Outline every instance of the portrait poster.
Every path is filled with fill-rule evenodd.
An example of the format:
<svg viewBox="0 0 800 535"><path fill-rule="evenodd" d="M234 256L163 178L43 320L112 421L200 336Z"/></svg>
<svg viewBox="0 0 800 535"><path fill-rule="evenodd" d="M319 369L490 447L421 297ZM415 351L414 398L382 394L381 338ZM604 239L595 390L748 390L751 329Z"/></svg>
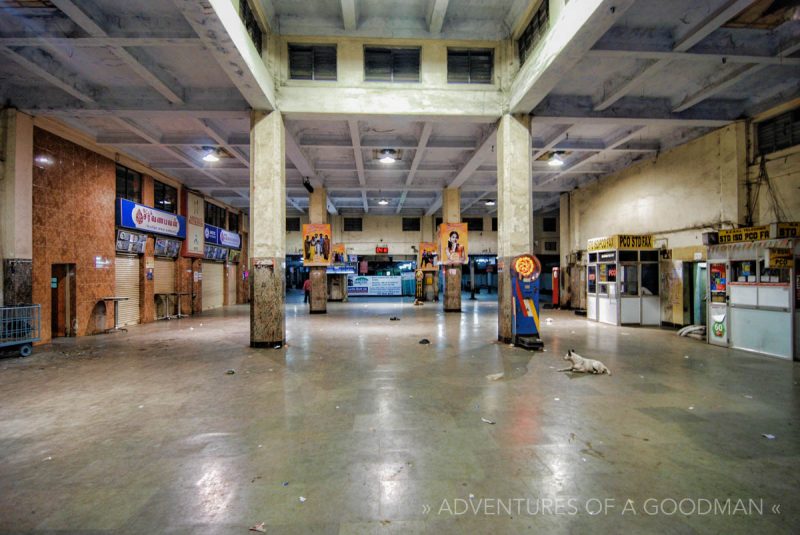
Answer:
<svg viewBox="0 0 800 535"><path fill-rule="evenodd" d="M468 261L468 228L467 223L442 223L439 227L439 244L440 248L439 257L440 264L450 265L455 264L466 264Z"/></svg>
<svg viewBox="0 0 800 535"><path fill-rule="evenodd" d="M346 247L344 243L335 243L332 247L332 264L343 264L348 261L346 253Z"/></svg>
<svg viewBox="0 0 800 535"><path fill-rule="evenodd" d="M422 242L419 244L418 263L418 269L425 271L436 271L437 269L439 256L437 244L432 242Z"/></svg>
<svg viewBox="0 0 800 535"><path fill-rule="evenodd" d="M331 233L331 228L329 224L303 224L303 266L329 266L332 252Z"/></svg>

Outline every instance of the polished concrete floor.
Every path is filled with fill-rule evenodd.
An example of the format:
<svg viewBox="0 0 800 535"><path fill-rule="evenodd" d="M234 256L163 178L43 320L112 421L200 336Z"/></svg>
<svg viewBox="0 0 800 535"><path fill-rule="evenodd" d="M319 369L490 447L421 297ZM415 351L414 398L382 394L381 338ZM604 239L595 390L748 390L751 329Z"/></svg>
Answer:
<svg viewBox="0 0 800 535"><path fill-rule="evenodd" d="M66 340L37 348L32 357L0 359L0 528L1 532L128 533L247 533L249 527L263 522L267 533L756 533L799 533L800 525L800 365L678 338L671 330L603 327L567 312L544 311L546 352L533 353L496 343L496 302L464 300L463 314L442 314L440 304L414 307L407 301L356 298L346 304L331 304L326 316L308 316L297 292L287 303L288 346L275 351L248 348L248 308L237 306L191 318L133 327L128 333ZM604 361L612 376L575 376L557 371L568 348ZM504 372L498 381L486 376Z"/></svg>

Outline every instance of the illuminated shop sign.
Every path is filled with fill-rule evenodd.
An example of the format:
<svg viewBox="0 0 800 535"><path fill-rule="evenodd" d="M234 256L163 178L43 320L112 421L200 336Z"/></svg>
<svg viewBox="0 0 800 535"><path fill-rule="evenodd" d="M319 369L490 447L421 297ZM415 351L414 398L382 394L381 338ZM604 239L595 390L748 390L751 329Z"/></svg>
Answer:
<svg viewBox="0 0 800 535"><path fill-rule="evenodd" d="M184 239L186 235L186 226L184 217L149 207L124 199L119 199L117 207L117 224L121 227L157 234L165 235Z"/></svg>
<svg viewBox="0 0 800 535"><path fill-rule="evenodd" d="M652 235L613 235L613 236L588 239L587 251L613 250L626 249L653 249L653 239Z"/></svg>
<svg viewBox="0 0 800 535"><path fill-rule="evenodd" d="M241 249L241 238L239 234L214 226L206 224L204 230L205 244L212 244L235 249Z"/></svg>

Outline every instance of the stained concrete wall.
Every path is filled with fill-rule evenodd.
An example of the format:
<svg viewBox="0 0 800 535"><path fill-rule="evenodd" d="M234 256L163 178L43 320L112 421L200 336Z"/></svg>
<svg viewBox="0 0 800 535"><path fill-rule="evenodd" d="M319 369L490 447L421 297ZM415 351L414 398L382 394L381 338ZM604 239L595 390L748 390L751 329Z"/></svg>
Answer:
<svg viewBox="0 0 800 535"><path fill-rule="evenodd" d="M775 196L770 195L769 189L766 185L762 185L759 193L753 216L754 225L764 225L778 220L775 208L774 196L787 221L800 221L800 145L766 156L766 171ZM748 179L751 183L758 180L760 173L759 159L754 159L752 165L748 166ZM755 194L755 186L754 188L751 194Z"/></svg>
<svg viewBox="0 0 800 535"><path fill-rule="evenodd" d="M746 154L746 129L744 123L737 123L717 130L690 142L604 178L591 185L569 193L569 223L566 235L562 235L563 254L585 250L589 238L623 233L630 234L653 234L672 251L687 248L688 253L702 243L702 233L714 229L734 226L744 221L744 186Z"/></svg>

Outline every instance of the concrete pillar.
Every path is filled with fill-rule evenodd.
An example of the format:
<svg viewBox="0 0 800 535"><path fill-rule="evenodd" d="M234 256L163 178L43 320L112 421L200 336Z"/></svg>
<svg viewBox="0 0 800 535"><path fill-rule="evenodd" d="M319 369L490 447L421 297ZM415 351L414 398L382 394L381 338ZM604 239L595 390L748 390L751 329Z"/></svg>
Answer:
<svg viewBox="0 0 800 535"><path fill-rule="evenodd" d="M250 213L249 218L249 249L252 253L250 260L251 325L250 342L251 347L281 347L285 341L285 278L285 127L280 112L253 111L251 119Z"/></svg>
<svg viewBox="0 0 800 535"><path fill-rule="evenodd" d="M526 115L507 115L501 118L497 132L498 209L498 339L506 343L512 343L512 329L513 307L510 272L511 262L514 256L532 252L533 243L531 193L531 154L530 117Z"/></svg>
<svg viewBox="0 0 800 535"><path fill-rule="evenodd" d="M32 303L32 218L33 146L33 121L31 117L11 108L0 111L0 257L2 261L2 284L0 288L0 305L8 306Z"/></svg>
<svg viewBox="0 0 800 535"><path fill-rule="evenodd" d="M311 291L310 312L313 314L324 314L327 310L327 301L328 297L327 284L327 267L309 267L309 275L311 282ZM320 187L315 187L314 192L310 194L309 201L309 223L314 224L328 224L327 199L327 193L325 189Z"/></svg>
<svg viewBox="0 0 800 535"><path fill-rule="evenodd" d="M446 265L444 279L444 308L445 312L461 312L461 275L462 271L460 265ZM444 189L442 202L443 218L443 223L457 223L461 221L461 208L460 189L455 188L451 189Z"/></svg>
<svg viewBox="0 0 800 535"><path fill-rule="evenodd" d="M570 297L572 289L570 285L570 269L569 258L572 252L570 233L570 196L569 192L565 192L560 195L559 224L559 283L560 287L559 296L559 306L567 309L570 305Z"/></svg>

